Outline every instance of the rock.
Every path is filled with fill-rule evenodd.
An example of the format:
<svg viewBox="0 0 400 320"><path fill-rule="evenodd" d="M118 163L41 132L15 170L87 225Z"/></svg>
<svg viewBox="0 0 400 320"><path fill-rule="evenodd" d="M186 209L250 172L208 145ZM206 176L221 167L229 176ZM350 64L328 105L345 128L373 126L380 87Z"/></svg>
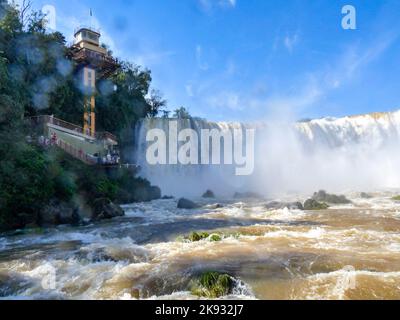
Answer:
<svg viewBox="0 0 400 320"><path fill-rule="evenodd" d="M234 198L237 199L263 199L263 197L259 194L251 192L247 192L243 193L236 192L234 195Z"/></svg>
<svg viewBox="0 0 400 320"><path fill-rule="evenodd" d="M155 200L161 199L162 194L161 193L161 188L153 186L149 186L144 183L132 186L132 191L124 190L120 190L118 193L118 204L124 204L138 202L149 202Z"/></svg>
<svg viewBox="0 0 400 320"><path fill-rule="evenodd" d="M325 203L321 203L313 199L308 199L304 204L304 210L325 210L329 208L329 206Z"/></svg>
<svg viewBox="0 0 400 320"><path fill-rule="evenodd" d="M344 195L340 195L340 196L332 194L329 194L325 191L321 190L321 191L313 194L315 195L311 198L319 202L325 202L333 204L347 204L351 203L351 201L347 199Z"/></svg>
<svg viewBox="0 0 400 320"><path fill-rule="evenodd" d="M19 213L12 217L13 218L10 224L6 223L4 227L4 225L0 225L0 231L6 230L10 230L23 229L28 225L33 225L37 224L38 217L34 215L25 213Z"/></svg>
<svg viewBox="0 0 400 320"><path fill-rule="evenodd" d="M213 204L205 206L206 209L211 209L211 210L224 208L225 207L221 204L217 203L218 204Z"/></svg>
<svg viewBox="0 0 400 320"><path fill-rule="evenodd" d="M82 220L81 216L80 215L79 210L78 208L74 208L72 211L72 215L70 210L69 210L66 212L62 211L58 217L58 224L69 224L73 226L78 226L81 224Z"/></svg>
<svg viewBox="0 0 400 320"><path fill-rule="evenodd" d="M267 204L265 206L266 209L275 210L283 209L287 208L290 210L304 210L304 208L301 202L287 202L289 203L283 202L279 202L275 201Z"/></svg>
<svg viewBox="0 0 400 320"><path fill-rule="evenodd" d="M218 234L213 234L209 237L211 242L218 242L222 241L222 237Z"/></svg>
<svg viewBox="0 0 400 320"><path fill-rule="evenodd" d="M125 215L124 211L120 206L115 204L108 199L106 198L103 198L95 200L93 208L93 215L92 220L96 220L111 219L116 217L120 217Z"/></svg>
<svg viewBox="0 0 400 320"><path fill-rule="evenodd" d="M161 198L161 189L159 187L155 186L151 186L149 189L149 201L156 200L157 200Z"/></svg>
<svg viewBox="0 0 400 320"><path fill-rule="evenodd" d="M200 207L199 205L192 201L184 198L180 198L182 199L179 199L177 207L180 209L195 209Z"/></svg>
<svg viewBox="0 0 400 320"><path fill-rule="evenodd" d="M192 242L197 242L206 239L210 236L210 234L206 232L205 232L200 233L194 232L187 237L184 238Z"/></svg>
<svg viewBox="0 0 400 320"><path fill-rule="evenodd" d="M140 290L136 288L132 288L131 293L131 297L138 300L140 299Z"/></svg>
<svg viewBox="0 0 400 320"><path fill-rule="evenodd" d="M363 192L360 194L360 197L363 199L369 199L373 198L370 194Z"/></svg>
<svg viewBox="0 0 400 320"><path fill-rule="evenodd" d="M217 272L206 272L202 274L196 281L192 282L191 293L194 295L201 297L213 299L221 297L226 296L231 293L233 289L234 279L230 275L224 274Z"/></svg>
<svg viewBox="0 0 400 320"><path fill-rule="evenodd" d="M396 196L391 199L395 201L400 201L400 195L398 196Z"/></svg>
<svg viewBox="0 0 400 320"><path fill-rule="evenodd" d="M171 200L175 198L172 196L164 196L160 199L165 200Z"/></svg>
<svg viewBox="0 0 400 320"><path fill-rule="evenodd" d="M214 191L208 190L203 194L203 196L201 197L206 198L215 198L215 194L212 192Z"/></svg>
<svg viewBox="0 0 400 320"><path fill-rule="evenodd" d="M38 220L38 224L43 227L44 226L67 225L65 224L77 225L80 223L81 219L78 208L74 204L70 203L66 203L57 201L51 201L48 205L43 208L39 214Z"/></svg>

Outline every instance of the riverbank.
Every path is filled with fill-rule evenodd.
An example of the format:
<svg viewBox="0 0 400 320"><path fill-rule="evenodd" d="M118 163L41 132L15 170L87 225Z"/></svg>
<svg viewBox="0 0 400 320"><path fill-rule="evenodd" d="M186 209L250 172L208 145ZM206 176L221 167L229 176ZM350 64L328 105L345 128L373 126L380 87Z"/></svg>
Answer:
<svg viewBox="0 0 400 320"><path fill-rule="evenodd" d="M6 231L29 228L53 227L59 225L68 225L77 226L91 222L125 215L123 210L119 205L123 203L129 203L150 201L161 198L161 190L150 184L147 180L137 177L136 168L107 168L95 166L89 166L55 148L46 150L34 147L37 153L42 155L44 162L43 166L36 169L49 180L50 185L46 185L48 196L44 195L39 205L25 208L24 204L32 201L18 197L13 198L12 191L6 194L7 190L3 190L4 199L8 199L6 207L10 211L0 224L0 231ZM20 206L21 200L26 202Z"/></svg>

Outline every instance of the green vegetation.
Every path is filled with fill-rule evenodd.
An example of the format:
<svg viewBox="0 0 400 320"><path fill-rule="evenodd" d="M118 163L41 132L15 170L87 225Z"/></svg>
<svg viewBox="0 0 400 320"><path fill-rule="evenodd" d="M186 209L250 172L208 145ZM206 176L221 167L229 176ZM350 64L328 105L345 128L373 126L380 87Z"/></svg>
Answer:
<svg viewBox="0 0 400 320"><path fill-rule="evenodd" d="M197 233L198 232L194 232L190 234L186 239L192 242L197 242L206 239L210 236L207 232Z"/></svg>
<svg viewBox="0 0 400 320"><path fill-rule="evenodd" d="M211 242L218 242L222 241L222 237L220 235L216 234L213 234L209 237Z"/></svg>
<svg viewBox="0 0 400 320"><path fill-rule="evenodd" d="M398 196L396 196L391 199L395 201L400 201L400 195Z"/></svg>
<svg viewBox="0 0 400 320"><path fill-rule="evenodd" d="M206 298L213 299L225 296L231 293L233 285L233 280L229 275L216 272L204 272L199 278L192 282L191 289L191 293L197 296Z"/></svg>
<svg viewBox="0 0 400 320"><path fill-rule="evenodd" d="M206 232L192 232L190 235L182 237L183 238L178 238L178 240L194 242L196 242L208 239L209 241L213 242L217 242L222 241L223 237L221 234L216 233L210 234Z"/></svg>
<svg viewBox="0 0 400 320"><path fill-rule="evenodd" d="M174 113L173 117L179 119L190 119L192 118L189 112L186 108L182 107L180 107L174 111Z"/></svg>
<svg viewBox="0 0 400 320"><path fill-rule="evenodd" d="M333 204L349 204L352 202L343 195L339 195L329 194L325 191L323 190L318 191L320 192L314 193L314 194L312 199L319 202L325 202Z"/></svg>
<svg viewBox="0 0 400 320"><path fill-rule="evenodd" d="M5 0L0 0L0 197L0 230L22 228L28 225L38 223L43 207L61 203L73 208L93 205L96 198L104 198L120 203L151 200L160 196L159 188L151 187L148 181L136 177L136 172L127 169L123 170L106 169L87 166L54 149L45 150L35 145L31 130L25 123L24 118L34 116L51 114L66 121L78 124L82 123L83 107L83 95L74 72L76 66L68 56L68 48L64 37L60 32L49 33L45 31L46 18L40 13L22 14L18 7L10 4ZM147 99L151 82L151 72L121 60L121 66L113 76L98 85L97 102L97 119L98 129L108 131L118 136L120 140L122 159L130 151L133 131L132 127L139 118L156 116L166 103L157 91L153 91Z"/></svg>
<svg viewBox="0 0 400 320"><path fill-rule="evenodd" d="M304 206L304 210L311 210L309 211L316 210L325 210L329 208L329 207L330 206L325 203L321 203L313 199L309 199L305 202Z"/></svg>

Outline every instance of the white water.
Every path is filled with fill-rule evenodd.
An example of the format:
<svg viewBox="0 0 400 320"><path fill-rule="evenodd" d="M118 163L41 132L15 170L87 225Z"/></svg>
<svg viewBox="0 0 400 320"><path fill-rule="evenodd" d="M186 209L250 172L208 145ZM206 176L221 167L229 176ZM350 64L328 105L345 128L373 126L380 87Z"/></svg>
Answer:
<svg viewBox="0 0 400 320"><path fill-rule="evenodd" d="M353 190L381 190L387 188L396 188L400 186L400 171L398 167L400 160L400 111L391 113L374 114L336 119L328 118L293 124L263 122L254 124L228 123L214 123L201 120L178 120L178 129L194 129L200 137L200 130L216 128L223 131L249 127L256 129L255 170L253 175L246 177L235 177L233 166L197 165L193 166L171 165L149 166L145 158L147 148L146 137L148 130L155 128L161 129L168 133L169 121L164 119L146 119L136 127L136 160L142 167L141 174L163 190L164 194L197 196L209 188L223 196L231 196L234 191L254 191L267 195L291 192L305 193L324 188L334 191Z"/></svg>
<svg viewBox="0 0 400 320"><path fill-rule="evenodd" d="M400 215L400 203L390 199L395 194L377 193L370 199L361 199L355 194L346 194L353 201L351 205L333 207L327 211L313 212L286 209L278 210L266 210L263 201L252 202L222 201L225 207L217 209L206 209L209 201L197 199L204 207L196 210L180 210L176 208L176 200L160 200L149 203L126 205L127 215L100 224L77 228L63 227L46 230L41 234L34 230L28 230L23 234L0 237L0 299L136 299L199 299L190 292L190 280L202 272L213 270L230 274L235 280L231 294L220 299L398 299L400 295ZM222 242L213 242L207 239L197 242L182 241L180 237L199 230L222 234ZM51 270L55 271L54 288L43 287L43 281Z"/></svg>

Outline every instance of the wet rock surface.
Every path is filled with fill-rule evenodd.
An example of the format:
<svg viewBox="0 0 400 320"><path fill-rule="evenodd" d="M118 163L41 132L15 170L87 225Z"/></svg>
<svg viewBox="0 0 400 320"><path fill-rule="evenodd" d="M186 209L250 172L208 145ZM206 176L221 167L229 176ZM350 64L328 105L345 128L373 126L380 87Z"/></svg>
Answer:
<svg viewBox="0 0 400 320"><path fill-rule="evenodd" d="M312 199L319 202L324 202L332 204L349 204L352 202L343 195L340 195L330 194L323 190L320 191L315 193L314 194L312 198Z"/></svg>
<svg viewBox="0 0 400 320"><path fill-rule="evenodd" d="M182 199L179 199L177 206L180 209L193 209L200 208L200 205L192 201L185 198L180 198Z"/></svg>

